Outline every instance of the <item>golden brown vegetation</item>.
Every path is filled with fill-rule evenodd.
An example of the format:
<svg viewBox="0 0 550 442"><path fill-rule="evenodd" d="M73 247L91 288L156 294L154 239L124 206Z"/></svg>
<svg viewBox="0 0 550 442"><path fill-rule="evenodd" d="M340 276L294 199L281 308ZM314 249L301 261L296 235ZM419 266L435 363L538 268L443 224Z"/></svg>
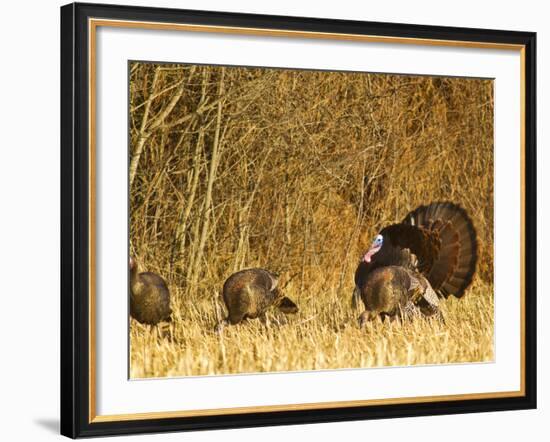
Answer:
<svg viewBox="0 0 550 442"><path fill-rule="evenodd" d="M217 318L211 301L204 300L194 303L182 302L177 304L175 320L163 338L159 338L159 331L133 323L131 330L131 378L307 370L466 362L483 362L493 360L493 298L491 286L476 285L463 300L453 298L444 304L445 325L435 320L417 319L405 323L372 322L362 331L357 326L357 312L350 311L348 296L344 299L333 292L312 294L300 298L302 310L299 316L287 317L288 323L278 324L276 315L267 326L257 320L253 320L225 329L222 337L214 332L212 326Z"/></svg>
<svg viewBox="0 0 550 442"><path fill-rule="evenodd" d="M172 291L174 316L170 338L159 339L150 329L131 324L131 376L140 377L473 361L492 360L493 190L493 92L490 80L288 70L135 63L130 65L130 249L146 269L163 275ZM349 304L357 258L382 226L401 220L410 209L435 200L451 200L467 208L479 233L480 256L475 284L462 300L449 300L445 306L446 325L426 321L376 326L361 333ZM280 272L287 293L302 309L284 325L266 328L256 320L227 330L221 339L213 333L218 295L224 280L236 270L257 266Z"/></svg>

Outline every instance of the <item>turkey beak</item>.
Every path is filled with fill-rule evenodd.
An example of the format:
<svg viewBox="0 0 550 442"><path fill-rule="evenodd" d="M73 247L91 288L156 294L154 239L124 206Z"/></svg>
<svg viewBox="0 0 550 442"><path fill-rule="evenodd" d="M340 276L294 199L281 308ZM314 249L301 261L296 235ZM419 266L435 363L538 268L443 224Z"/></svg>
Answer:
<svg viewBox="0 0 550 442"><path fill-rule="evenodd" d="M381 246L382 245L377 245L379 246L372 246L363 257L363 261L367 263L370 263L373 255L377 253L380 250Z"/></svg>

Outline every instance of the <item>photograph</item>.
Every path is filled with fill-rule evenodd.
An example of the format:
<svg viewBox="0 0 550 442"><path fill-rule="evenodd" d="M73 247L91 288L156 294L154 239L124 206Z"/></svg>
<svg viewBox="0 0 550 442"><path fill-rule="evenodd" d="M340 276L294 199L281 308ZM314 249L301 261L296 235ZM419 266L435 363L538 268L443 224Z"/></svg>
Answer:
<svg viewBox="0 0 550 442"><path fill-rule="evenodd" d="M152 60L128 60L128 299L129 379L133 379L453 364L489 363L494 361L494 78L482 78L159 62Z"/></svg>

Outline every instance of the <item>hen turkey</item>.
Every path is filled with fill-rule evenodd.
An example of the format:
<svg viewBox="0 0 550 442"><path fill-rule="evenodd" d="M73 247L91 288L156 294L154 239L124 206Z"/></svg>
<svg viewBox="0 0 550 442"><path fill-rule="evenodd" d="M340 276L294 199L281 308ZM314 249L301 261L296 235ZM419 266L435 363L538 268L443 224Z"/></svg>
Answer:
<svg viewBox="0 0 550 442"><path fill-rule="evenodd" d="M229 315L216 326L216 331L221 331L226 324L239 324L243 319L265 318L267 311L271 306L275 307L284 313L295 313L299 310L296 304L284 295L278 286L278 275L264 269L258 268L252 268L239 271L231 275L225 282L223 288L223 299Z"/></svg>
<svg viewBox="0 0 550 442"><path fill-rule="evenodd" d="M138 322L151 325L155 325L162 321L170 321L172 312L170 306L170 294L167 285L163 278L156 274L151 272L139 272L138 265L134 258L130 258L129 266L130 268L130 313Z"/></svg>

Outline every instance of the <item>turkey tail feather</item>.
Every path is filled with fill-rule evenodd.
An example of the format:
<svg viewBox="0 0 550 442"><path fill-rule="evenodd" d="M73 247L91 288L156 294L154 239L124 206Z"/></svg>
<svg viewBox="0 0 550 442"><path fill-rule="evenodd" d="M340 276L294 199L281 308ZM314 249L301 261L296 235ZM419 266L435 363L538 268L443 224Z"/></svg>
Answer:
<svg viewBox="0 0 550 442"><path fill-rule="evenodd" d="M420 206L405 217L403 223L424 228L439 239L440 245L438 256L434 260L432 266L426 273L427 278L438 295L446 297L450 295L461 297L466 289L471 284L477 262L477 237L475 228L471 219L463 208L450 202L438 202L424 206Z"/></svg>

